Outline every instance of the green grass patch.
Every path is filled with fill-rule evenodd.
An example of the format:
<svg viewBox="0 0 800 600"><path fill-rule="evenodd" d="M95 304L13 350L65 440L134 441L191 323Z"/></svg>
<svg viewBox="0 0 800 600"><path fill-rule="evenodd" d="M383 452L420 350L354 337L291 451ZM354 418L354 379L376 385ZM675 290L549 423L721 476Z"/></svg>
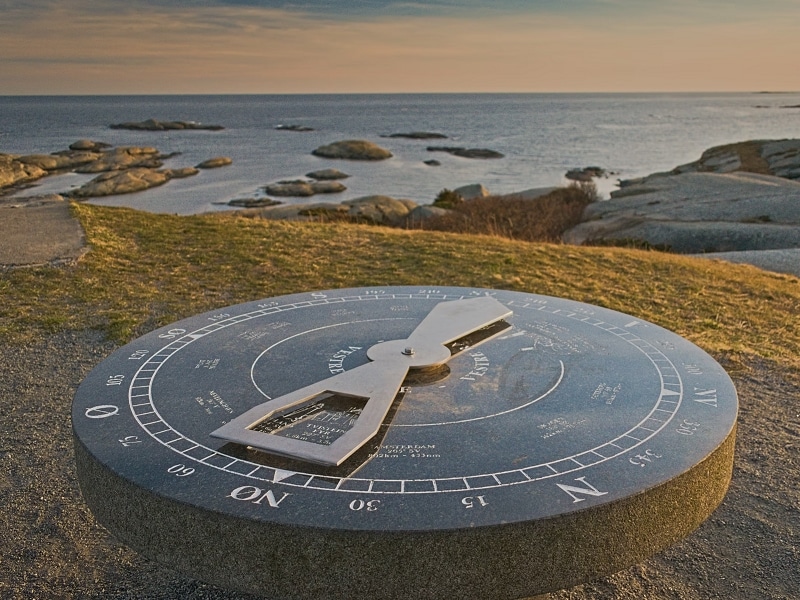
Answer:
<svg viewBox="0 0 800 600"><path fill-rule="evenodd" d="M5 343L19 343L43 333L94 328L121 344L156 327L204 311L275 295L319 289L388 285L441 286L445 285L501 288L564 297L612 308L659 324L687 337L734 368L750 356L762 357L800 370L800 280L745 266L641 250L524 242L496 236L459 234L336 223L273 222L230 215L171 216L80 204L73 208L84 227L91 250L73 267L16 269L0 273L0 338Z"/></svg>

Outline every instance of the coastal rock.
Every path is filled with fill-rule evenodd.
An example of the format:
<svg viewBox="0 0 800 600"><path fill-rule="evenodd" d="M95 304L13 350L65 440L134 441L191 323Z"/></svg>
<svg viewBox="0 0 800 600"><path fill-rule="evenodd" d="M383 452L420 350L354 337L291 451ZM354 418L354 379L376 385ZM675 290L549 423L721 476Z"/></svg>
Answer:
<svg viewBox="0 0 800 600"><path fill-rule="evenodd" d="M341 204L333 203L312 203L310 204L294 204L270 206L265 208L243 210L241 214L247 217L262 218L272 220L307 221L318 220L321 216L326 218L342 216L346 215L349 208Z"/></svg>
<svg viewBox="0 0 800 600"><path fill-rule="evenodd" d="M441 133L418 131L405 133L396 133L380 136L387 138L400 138L420 140L439 139L446 139L449 137Z"/></svg>
<svg viewBox="0 0 800 600"><path fill-rule="evenodd" d="M284 205L242 211L243 216L254 217L277 220L298 220L302 221L323 220L341 220L355 222L365 222L390 226L402 225L413 210L417 207L416 203L410 200L400 200L385 196L367 196L346 201L342 203L323 203Z"/></svg>
<svg viewBox="0 0 800 600"><path fill-rule="evenodd" d="M573 181L582 182L591 182L593 179L607 177L609 173L603 168L595 166L591 166L578 169L570 169L565 175L566 178Z"/></svg>
<svg viewBox="0 0 800 600"><path fill-rule="evenodd" d="M794 179L800 179L800 139L787 139L785 140L754 140L713 147L705 151L698 160L675 168L671 173L703 172L726 173L738 171L744 171ZM621 182L623 186L628 185L627 181Z"/></svg>
<svg viewBox="0 0 800 600"><path fill-rule="evenodd" d="M392 157L392 153L385 149L371 142L364 140L344 140L321 146L314 150L311 154L326 158L355 160L374 161L384 160Z"/></svg>
<svg viewBox="0 0 800 600"><path fill-rule="evenodd" d="M693 253L800 248L800 183L782 178L746 172L724 173L700 172L685 172L677 174L657 174L644 178L613 193L611 200L592 203L584 210L583 221L563 235L564 242L576 244L593 244L632 245L667 249L680 253Z"/></svg>
<svg viewBox="0 0 800 600"><path fill-rule="evenodd" d="M265 192L270 195L282 197L307 197L319 194L326 194L343 192L347 189L343 184L337 181L316 181L295 180L291 181L282 181L265 186Z"/></svg>
<svg viewBox="0 0 800 600"><path fill-rule="evenodd" d="M171 169L157 170L145 168L135 168L119 171L111 171L105 172L78 188L70 192L70 196L74 198L85 198L124 194L142 191L157 186L162 185L171 179L191 176L197 173L197 169L188 167L181 169Z"/></svg>
<svg viewBox="0 0 800 600"><path fill-rule="evenodd" d="M339 180L348 178L351 176L336 169L330 168L328 169L318 170L306 174L306 177L320 181Z"/></svg>
<svg viewBox="0 0 800 600"><path fill-rule="evenodd" d="M403 223L417 206L413 201L396 199L388 196L378 195L373 195L345 201L341 204L349 207L348 215L357 221L367 221L372 223L395 226Z"/></svg>
<svg viewBox="0 0 800 600"><path fill-rule="evenodd" d="M458 157L477 159L497 159L505 157L502 153L488 149L440 146L431 146L426 148L428 152L445 152Z"/></svg>
<svg viewBox="0 0 800 600"><path fill-rule="evenodd" d="M309 132L314 131L314 128L306 126L295 124L284 125L280 124L274 127L275 130L283 131L298 132Z"/></svg>
<svg viewBox="0 0 800 600"><path fill-rule="evenodd" d="M230 165L232 164L232 159L228 157L215 157L204 161L197 165L196 164L196 168L201 169L212 169Z"/></svg>
<svg viewBox="0 0 800 600"><path fill-rule="evenodd" d="M424 164L435 167L437 166L441 166L441 162L437 160L433 159L431 159L423 161Z"/></svg>
<svg viewBox="0 0 800 600"><path fill-rule="evenodd" d="M232 207L243 208L260 208L280 205L281 202L270 198L263 197L259 198L243 198L231 200L224 204Z"/></svg>
<svg viewBox="0 0 800 600"><path fill-rule="evenodd" d="M480 183L475 183L456 188L453 192L459 195L465 201L486 197L491 195L489 191Z"/></svg>
<svg viewBox="0 0 800 600"><path fill-rule="evenodd" d="M29 183L48 175L47 171L34 164L27 164L19 161L16 156L4 154L0 154L0 188Z"/></svg>
<svg viewBox="0 0 800 600"><path fill-rule="evenodd" d="M102 154L94 152L80 151L72 151L64 153L57 153L46 155L28 155L19 157L18 160L23 163L37 166L46 171L63 171L75 169L94 162L101 158Z"/></svg>
<svg viewBox="0 0 800 600"><path fill-rule="evenodd" d="M79 173L97 173L122 170L132 168L145 168L156 169L163 166L163 157L155 147L120 147L103 152L94 160L78 167L74 170Z"/></svg>
<svg viewBox="0 0 800 600"><path fill-rule="evenodd" d="M109 125L110 129L121 129L147 131L189 130L203 130L218 131L225 128L219 125L206 125L191 121L160 121L153 119L149 119L141 122L126 122Z"/></svg>
<svg viewBox="0 0 800 600"><path fill-rule="evenodd" d="M438 207L431 205L419 205L410 211L405 221L405 225L411 228L415 228L428 219L439 216L445 215L449 213L448 209Z"/></svg>
<svg viewBox="0 0 800 600"><path fill-rule="evenodd" d="M101 151L111 147L111 145L106 143L94 141L86 139L82 139L75 142L69 146L69 150L84 151Z"/></svg>
<svg viewBox="0 0 800 600"><path fill-rule="evenodd" d="M199 170L195 167L183 167L179 168L164 169L160 171L166 175L168 179L177 178L175 179L185 178L199 174Z"/></svg>

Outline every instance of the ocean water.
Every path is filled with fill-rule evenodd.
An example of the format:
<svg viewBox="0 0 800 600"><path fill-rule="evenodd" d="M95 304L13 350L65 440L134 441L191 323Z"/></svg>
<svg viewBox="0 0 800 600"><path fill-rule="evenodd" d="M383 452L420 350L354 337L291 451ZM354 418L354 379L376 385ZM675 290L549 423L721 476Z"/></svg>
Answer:
<svg viewBox="0 0 800 600"><path fill-rule="evenodd" d="M498 195L566 183L564 175L568 169L597 165L615 173L600 185L607 192L618 178L627 179L669 169L698 158L704 149L720 144L751 139L800 137L800 108L784 108L800 105L800 93L763 94L759 93L697 94L447 94L329 95L57 96L23 97L0 96L0 152L18 154L55 152L82 138L118 145L153 145L163 153L181 153L167 161L167 167L192 166L211 157L230 156L234 164L139 193L92 200L98 204L134 207L144 211L185 214L227 209L219 204L238 198L263 196L263 185L280 180L298 178L310 171L333 166L349 174L346 193L281 200L288 203L339 201L372 194L383 194L429 204L440 190L479 182ZM320 145L344 139L368 139L392 151L394 158L379 162L340 161L315 157L310 152ZM110 129L108 124L149 119L180 120L223 125L224 131L140 132ZM425 150L429 144L493 149L506 156L495 160L466 159ZM25 193L62 192L92 177L68 174L48 178ZM447 135L450 139L425 141L381 138L382 135L429 130ZM315 131L302 133L276 130L278 124L311 126ZM424 161L433 157L443 163L437 167L425 166Z"/></svg>

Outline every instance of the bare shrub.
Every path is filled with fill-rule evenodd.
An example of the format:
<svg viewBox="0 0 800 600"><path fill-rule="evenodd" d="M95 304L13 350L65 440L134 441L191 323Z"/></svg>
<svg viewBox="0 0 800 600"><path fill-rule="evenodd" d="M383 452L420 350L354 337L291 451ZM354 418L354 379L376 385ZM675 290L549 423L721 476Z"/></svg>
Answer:
<svg viewBox="0 0 800 600"><path fill-rule="evenodd" d="M471 234L485 234L525 241L559 242L563 232L580 222L584 208L590 203L598 199L597 190L591 182L567 186L535 199L528 199L512 196L478 198L455 205L448 214L430 218L419 224L421 229Z"/></svg>

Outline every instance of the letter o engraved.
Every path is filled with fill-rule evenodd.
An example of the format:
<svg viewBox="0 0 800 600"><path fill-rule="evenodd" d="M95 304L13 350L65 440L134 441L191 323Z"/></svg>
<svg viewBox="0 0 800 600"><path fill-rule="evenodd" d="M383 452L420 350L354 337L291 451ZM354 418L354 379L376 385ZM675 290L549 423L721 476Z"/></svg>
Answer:
<svg viewBox="0 0 800 600"><path fill-rule="evenodd" d="M356 499L349 504L349 508L354 511L360 511L366 508L366 512L373 512L378 510L378 505L380 504L380 500L373 500L365 501L360 499Z"/></svg>
<svg viewBox="0 0 800 600"><path fill-rule="evenodd" d="M246 501L250 501L254 500L260 496L262 492L260 488L253 486L242 486L235 489L227 496L237 500Z"/></svg>
<svg viewBox="0 0 800 600"><path fill-rule="evenodd" d="M191 467L187 467L183 464L177 464L167 469L167 472L174 475L178 477L185 477L191 475L195 472L195 469Z"/></svg>
<svg viewBox="0 0 800 600"><path fill-rule="evenodd" d="M242 501L247 501L261 505L265 499L270 508L279 508L279 504L287 497L292 494L288 493L284 493L279 500L271 490L265 491L255 486L241 486L233 490L227 497Z"/></svg>
<svg viewBox="0 0 800 600"><path fill-rule="evenodd" d="M98 405L98 406L87 408L85 412L85 417L92 419L100 419L109 417L118 414L119 408L114 405Z"/></svg>

